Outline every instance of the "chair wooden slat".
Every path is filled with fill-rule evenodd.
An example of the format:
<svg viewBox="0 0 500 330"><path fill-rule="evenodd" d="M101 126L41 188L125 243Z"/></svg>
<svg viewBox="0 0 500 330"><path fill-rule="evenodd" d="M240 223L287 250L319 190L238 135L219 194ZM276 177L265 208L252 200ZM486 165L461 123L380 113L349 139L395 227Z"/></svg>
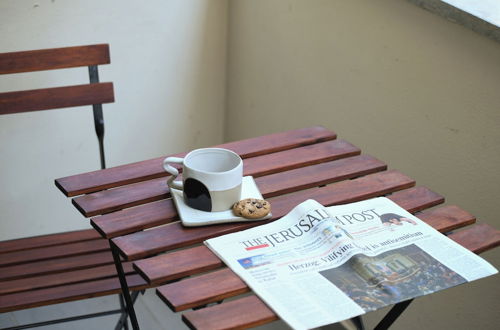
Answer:
<svg viewBox="0 0 500 330"><path fill-rule="evenodd" d="M241 328L268 323L278 319L277 315L272 312L257 296L249 296L198 310L185 313L183 317L184 322L191 328L196 329L218 329ZM487 224L476 224L465 229L459 232L453 233L449 237L470 250L476 253L480 253L493 248L500 244L500 232Z"/></svg>
<svg viewBox="0 0 500 330"><path fill-rule="evenodd" d="M291 193L303 189L313 187L347 178L352 178L385 169L386 165L374 158L366 155L352 157L257 178L256 182L261 192L266 199L277 193ZM104 237L111 238L176 220L178 215L172 200L164 200L160 202L141 205L134 208L127 209L109 214L94 218L90 222ZM162 191L168 191L165 180L160 178L161 182L156 182L151 195L143 195L141 197L152 198L152 195L162 189ZM279 181L276 176L289 178L289 180ZM161 184L162 187L155 191L156 183ZM126 188L116 188L121 190ZM95 193L104 194L104 192ZM271 179L267 182L267 178Z"/></svg>
<svg viewBox="0 0 500 330"><path fill-rule="evenodd" d="M411 187L415 184L414 180L396 171L385 171L355 179L341 182L323 187L276 197L271 199L273 218L264 222L253 222L237 224L225 224L213 226L192 228L185 228L179 223L174 223L166 226L115 238L112 241L120 250L124 257L129 260L133 260L149 256L166 250L180 247L200 242L208 238L256 226L278 218L289 212L293 206L311 198L324 205L328 205L351 202L383 195Z"/></svg>
<svg viewBox="0 0 500 330"><path fill-rule="evenodd" d="M113 258L110 250L102 252L53 259L38 261L22 264L2 267L0 273L0 281L30 277L34 274L39 274L39 275L55 273L63 271L75 270L104 265L109 264L113 264Z"/></svg>
<svg viewBox="0 0 500 330"><path fill-rule="evenodd" d="M242 298L222 303L222 304L189 312L183 314L182 319L191 329L197 329L202 330L207 329L244 329L263 325L279 319L277 315L260 299L253 295Z"/></svg>
<svg viewBox="0 0 500 330"><path fill-rule="evenodd" d="M113 84L109 82L107 83L100 83L50 88L22 91L0 93L0 114L8 114L44 110L71 107L114 102Z"/></svg>
<svg viewBox="0 0 500 330"><path fill-rule="evenodd" d="M45 275L32 274L32 277L0 282L0 295L17 292L21 292L30 290L53 287L63 285L85 282L112 277L117 276L116 268L114 264L108 265L87 268L80 270L71 271ZM123 264L125 273L130 274L135 273L131 262L127 262Z"/></svg>
<svg viewBox="0 0 500 330"><path fill-rule="evenodd" d="M65 302L97 297L102 296L120 293L121 289L118 277L89 282L72 284L50 288L3 295L0 298L0 313L8 312L23 309L36 307ZM130 290L142 290L149 287L139 274L134 274L126 277Z"/></svg>
<svg viewBox="0 0 500 330"><path fill-rule="evenodd" d="M51 246L64 244L96 239L102 237L94 229L85 229L83 230L38 236L16 239L0 242L0 256L4 253Z"/></svg>
<svg viewBox="0 0 500 330"><path fill-rule="evenodd" d="M39 261L44 260L84 254L93 253L104 251L109 251L109 242L101 238L93 240L67 244L20 251L2 254L0 260L0 267L10 265L28 263L32 261Z"/></svg>
<svg viewBox="0 0 500 330"><path fill-rule="evenodd" d="M0 54L0 74L7 74L58 69L85 66L97 65L110 63L109 44L96 44L98 45L79 46L47 49L15 52L4 53Z"/></svg>
<svg viewBox="0 0 500 330"><path fill-rule="evenodd" d="M39 236L0 242L0 312L4 312L108 294L115 291L119 288L116 272L108 241L104 239L93 230L83 230L73 232ZM110 63L109 48L107 44L96 45L59 48L30 51L5 53L0 54L0 74L9 74L78 67L82 67L89 72L91 84L6 92L0 93L0 115L90 105L100 105L114 101L113 83L99 83L97 78L97 65ZM131 264L129 263L124 266L134 282L143 286L144 282L135 272Z"/></svg>
<svg viewBox="0 0 500 330"><path fill-rule="evenodd" d="M361 155L318 164L255 178L257 184L262 194L267 198L282 194L296 191L372 173L386 169L386 165L380 161L368 155ZM74 198L73 203L83 215L89 217L151 202L169 197L170 193L165 179L161 178L86 195ZM260 176L260 172L251 171L251 163L258 161L260 157L245 159L245 175ZM296 148L297 156L288 163L280 162L281 166L293 166L304 162L304 157L300 154L301 148ZM317 159L320 155L313 156Z"/></svg>
<svg viewBox="0 0 500 330"><path fill-rule="evenodd" d="M102 190L165 176L167 175L162 166L165 156L153 159L111 168L101 171L97 171L61 178L55 181L56 186L66 195L70 197ZM232 150L239 154L242 158L246 158L285 150L316 143L332 140L336 138L336 134L325 128L321 127L312 127L308 128L300 129L267 135L223 144L215 146ZM185 153L171 155L182 157Z"/></svg>

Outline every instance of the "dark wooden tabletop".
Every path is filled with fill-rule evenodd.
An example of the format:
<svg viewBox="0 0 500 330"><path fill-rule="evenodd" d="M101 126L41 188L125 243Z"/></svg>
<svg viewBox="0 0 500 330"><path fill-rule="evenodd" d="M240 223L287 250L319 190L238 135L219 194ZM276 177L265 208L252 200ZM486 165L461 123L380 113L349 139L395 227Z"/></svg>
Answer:
<svg viewBox="0 0 500 330"><path fill-rule="evenodd" d="M272 203L272 219L262 222L237 223L188 228L181 225L166 183L166 173L162 166L163 157L88 173L57 179L55 184L67 197L73 197L72 202L85 217L91 217L92 226L117 247L126 263L133 262L133 269L128 268L127 279L131 288L158 287L157 294L173 311L185 311L182 318L189 327L200 329L220 329L257 326L277 319L276 315L258 298L250 292L249 288L211 252L201 243L206 239L256 226L280 218L302 201L313 199L326 206L353 202L384 195L444 234L465 226L465 229L449 234L450 238L479 254L500 244L500 231L484 223L477 224L474 216L454 205L438 206L444 202L444 197L416 183L413 179L387 166L384 162L364 153L357 147L344 140L338 139L335 133L323 127L310 127L233 142L217 146L233 150L244 159L244 174L253 176L263 196ZM230 301L219 303L232 296Z"/></svg>

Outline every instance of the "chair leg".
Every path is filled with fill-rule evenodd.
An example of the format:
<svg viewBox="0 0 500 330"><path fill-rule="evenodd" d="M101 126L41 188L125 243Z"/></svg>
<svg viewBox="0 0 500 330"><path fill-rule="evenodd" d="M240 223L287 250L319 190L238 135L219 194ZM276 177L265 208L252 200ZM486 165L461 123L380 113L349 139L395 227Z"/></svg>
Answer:
<svg viewBox="0 0 500 330"><path fill-rule="evenodd" d="M119 295L120 300L120 304L122 308L122 312L120 317L115 327L115 330L118 330L123 329L128 330L128 321L127 323L128 317L128 313L125 304L123 295ZM131 300L132 298L132 304L135 304L135 302L139 294L139 291L137 291L132 293ZM142 294L145 291L141 291Z"/></svg>
<svg viewBox="0 0 500 330"><path fill-rule="evenodd" d="M119 254L116 246L110 242L113 257L120 283L123 297L124 297L127 314L129 315L133 330L140 330L134 308L133 303L128 286L123 268Z"/></svg>
<svg viewBox="0 0 500 330"><path fill-rule="evenodd" d="M123 295L121 294L118 295L120 306L120 307L122 311L121 315L118 321L116 327L115 325L115 330L124 329L124 330L128 330L128 324L127 320L128 314L126 313L126 309ZM125 318L124 316L125 313Z"/></svg>

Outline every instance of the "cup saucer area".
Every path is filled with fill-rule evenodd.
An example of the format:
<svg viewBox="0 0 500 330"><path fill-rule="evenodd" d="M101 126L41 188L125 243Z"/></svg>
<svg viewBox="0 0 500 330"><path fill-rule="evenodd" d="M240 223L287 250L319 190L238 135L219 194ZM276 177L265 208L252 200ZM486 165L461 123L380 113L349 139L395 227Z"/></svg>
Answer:
<svg viewBox="0 0 500 330"><path fill-rule="evenodd" d="M231 222L256 221L268 219L273 215L270 213L263 218L255 219L247 219L234 215L233 211L229 210L217 212L208 212L195 209L190 207L185 204L182 191L174 189L171 189L171 195L177 209L180 218L184 226L188 226L190 227ZM252 198L263 199L258 187L255 182L252 176L244 176L242 182L242 188L241 199Z"/></svg>

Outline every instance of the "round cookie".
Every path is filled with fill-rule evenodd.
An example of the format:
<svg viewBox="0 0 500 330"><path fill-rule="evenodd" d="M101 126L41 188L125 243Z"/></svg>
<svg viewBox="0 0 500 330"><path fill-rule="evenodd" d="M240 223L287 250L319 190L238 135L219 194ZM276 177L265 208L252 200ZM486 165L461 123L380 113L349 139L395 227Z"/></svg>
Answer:
<svg viewBox="0 0 500 330"><path fill-rule="evenodd" d="M245 218L252 219L256 219L261 218L267 215L271 210L271 206L269 202L264 200L257 199L251 198L241 200L233 205L233 212L237 215Z"/></svg>

